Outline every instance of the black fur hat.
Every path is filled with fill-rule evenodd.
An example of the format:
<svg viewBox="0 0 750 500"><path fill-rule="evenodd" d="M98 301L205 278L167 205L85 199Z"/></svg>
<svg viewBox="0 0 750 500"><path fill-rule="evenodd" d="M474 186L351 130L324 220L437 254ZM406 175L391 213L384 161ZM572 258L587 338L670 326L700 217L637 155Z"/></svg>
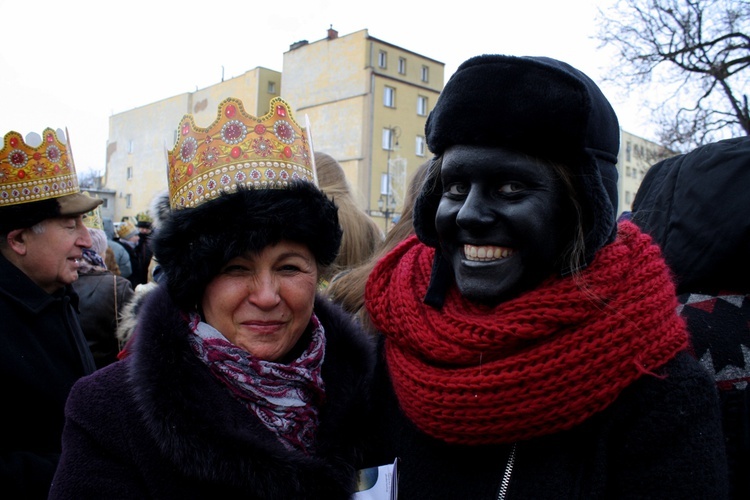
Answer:
<svg viewBox="0 0 750 500"><path fill-rule="evenodd" d="M427 120L425 128L427 145L435 155L440 156L453 144L504 147L568 166L571 170L586 218L584 222L587 264L601 247L614 240L616 232L617 182L616 165L620 138L619 122L611 105L594 82L584 74L566 63L545 57L521 57L501 55L479 55L462 63L446 85ZM422 191L415 202L414 225L419 239L429 246L438 247L438 240L434 224L435 216L442 193L438 163L433 163ZM438 274L439 263L437 258L432 278Z"/></svg>
<svg viewBox="0 0 750 500"><path fill-rule="evenodd" d="M259 251L284 239L305 244L313 253L319 265L326 266L332 263L338 253L342 232L338 222L337 207L311 182L298 181L283 189L247 189L243 187L230 194L225 193L196 207L170 211L159 223L152 240L154 254L164 272L168 290L177 304L186 309L191 309L198 303L207 284L215 276L226 261L248 251Z"/></svg>

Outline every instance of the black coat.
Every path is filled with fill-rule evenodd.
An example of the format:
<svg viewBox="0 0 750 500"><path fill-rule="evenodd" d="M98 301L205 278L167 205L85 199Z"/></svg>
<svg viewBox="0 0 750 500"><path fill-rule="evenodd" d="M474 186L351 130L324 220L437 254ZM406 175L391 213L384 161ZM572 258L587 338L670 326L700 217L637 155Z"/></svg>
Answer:
<svg viewBox="0 0 750 500"><path fill-rule="evenodd" d="M53 484L51 498L167 498L348 499L353 490L367 408L373 361L373 345L339 309L319 299L314 308L326 331L326 352L322 370L327 400L320 410L315 455L309 456L287 450L267 428L218 381L192 351L188 341L189 330L182 312L175 307L162 285L152 292L143 307L130 356L101 370L74 385L67 406L63 453Z"/></svg>
<svg viewBox="0 0 750 500"><path fill-rule="evenodd" d="M632 221L652 236L662 249L666 261L674 273L681 306L678 311L686 320L696 356L715 380L720 392L731 483L731 498L750 499L750 207L748 193L750 189L750 137L739 137L705 145L686 154L673 157L656 164L647 173L633 203Z"/></svg>
<svg viewBox="0 0 750 500"><path fill-rule="evenodd" d="M79 297L68 286L53 294L46 293L0 254L0 393L2 397L2 408L0 412L0 497L26 499L45 498L60 454L64 404L71 388L77 379L94 371L94 363L79 324L76 309Z"/></svg>
<svg viewBox="0 0 750 500"><path fill-rule="evenodd" d="M92 270L86 273L79 273L79 279L73 283L73 288L79 297L80 323L97 367L100 368L116 361L120 346L116 334L122 309L132 297L134 293L130 281L105 270L101 271Z"/></svg>
<svg viewBox="0 0 750 500"><path fill-rule="evenodd" d="M512 445L465 446L446 443L422 433L406 417L399 408L388 377L385 362L379 363L374 394L375 421L384 424L374 430L376 454L368 457L369 465L381 465L399 458L399 500L454 500L458 499L493 500L500 498L501 484L508 470L506 500L557 499L605 500L630 498L651 499L721 499L726 497L726 467L715 389L707 374L692 357L683 352L660 371L663 378L644 376L624 391L609 408L568 431L517 443L512 467L507 467Z"/></svg>

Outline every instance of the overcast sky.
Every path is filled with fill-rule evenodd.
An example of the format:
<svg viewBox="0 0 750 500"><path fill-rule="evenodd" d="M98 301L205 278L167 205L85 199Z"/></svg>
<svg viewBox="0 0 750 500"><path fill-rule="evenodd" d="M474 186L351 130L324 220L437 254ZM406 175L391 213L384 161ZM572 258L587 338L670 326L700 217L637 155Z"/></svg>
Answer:
<svg viewBox="0 0 750 500"><path fill-rule="evenodd" d="M0 137L11 131L40 133L46 127L69 129L77 171L104 170L109 116L179 94L206 87L228 79L260 66L281 72L284 54L295 41L323 39L330 25L342 36L365 28L374 37L445 63L446 81L462 61L483 53L550 56L570 63L600 83L612 54L597 49L594 21L597 7L606 8L613 0L542 0L429 2L409 0L376 0L368 3L349 0L292 0L269 2L230 0L136 0L122 1L80 0L0 0ZM638 106L638 95L624 96L618 88L600 85L612 103L625 130L650 139L645 110Z"/></svg>

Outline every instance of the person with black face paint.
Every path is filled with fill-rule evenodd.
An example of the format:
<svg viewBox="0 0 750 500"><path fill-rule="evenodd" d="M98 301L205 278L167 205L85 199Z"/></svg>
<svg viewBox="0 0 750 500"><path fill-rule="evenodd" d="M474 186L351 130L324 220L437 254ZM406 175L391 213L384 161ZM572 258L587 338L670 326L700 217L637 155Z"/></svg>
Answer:
<svg viewBox="0 0 750 500"><path fill-rule="evenodd" d="M399 459L399 499L658 498L726 498L727 470L717 391L709 375L692 355L684 322L677 316L675 288L658 247L630 221L616 222L619 125L613 108L593 81L572 66L550 58L483 55L465 61L447 83L426 123L427 145L435 155L414 207L415 233L379 261L367 280L365 302L370 320L379 333L381 354L374 397L376 426L369 461L380 465Z"/></svg>

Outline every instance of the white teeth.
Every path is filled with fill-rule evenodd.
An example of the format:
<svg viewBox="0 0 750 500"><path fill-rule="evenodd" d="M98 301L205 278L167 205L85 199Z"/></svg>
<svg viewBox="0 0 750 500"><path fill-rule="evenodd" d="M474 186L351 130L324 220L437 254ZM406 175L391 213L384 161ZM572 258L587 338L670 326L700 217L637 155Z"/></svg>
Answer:
<svg viewBox="0 0 750 500"><path fill-rule="evenodd" d="M489 246L476 246L466 244L468 245L464 245L464 253L467 259L471 261L490 261L503 259L513 255L513 250L507 247Z"/></svg>

